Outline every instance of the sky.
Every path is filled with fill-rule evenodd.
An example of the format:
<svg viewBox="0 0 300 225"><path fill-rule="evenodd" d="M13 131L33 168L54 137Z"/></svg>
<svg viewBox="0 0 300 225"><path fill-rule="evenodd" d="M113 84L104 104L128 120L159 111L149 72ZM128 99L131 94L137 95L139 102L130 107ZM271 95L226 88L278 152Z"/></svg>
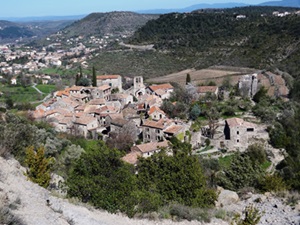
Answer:
<svg viewBox="0 0 300 225"><path fill-rule="evenodd" d="M171 9L182 8L197 4L207 3L211 4L216 3L237 2L251 4L256 4L267 1L269 0L198 0L1 0L0 7L1 8L0 15L1 18L10 17L28 17L51 16L58 16L79 15L88 14L94 12L124 11L134 11L152 9Z"/></svg>

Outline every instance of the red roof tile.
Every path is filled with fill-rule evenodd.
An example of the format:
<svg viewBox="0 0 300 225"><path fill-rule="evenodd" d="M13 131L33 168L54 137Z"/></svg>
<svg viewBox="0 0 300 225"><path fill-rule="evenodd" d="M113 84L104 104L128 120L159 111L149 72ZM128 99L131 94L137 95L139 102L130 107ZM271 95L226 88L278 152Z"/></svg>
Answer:
<svg viewBox="0 0 300 225"><path fill-rule="evenodd" d="M151 152L163 147L168 147L169 145L168 146L168 141L163 141L165 142L151 142L147 143L134 146L131 149L131 151L139 151L143 153Z"/></svg>
<svg viewBox="0 0 300 225"><path fill-rule="evenodd" d="M197 90L198 93L209 93L207 92L211 93L215 93L218 87L216 86L199 86Z"/></svg>
<svg viewBox="0 0 300 225"><path fill-rule="evenodd" d="M165 89L163 90L171 89L175 88L169 83L165 83L167 84L162 84L149 86L149 87L152 91L156 91L160 89Z"/></svg>
<svg viewBox="0 0 300 225"><path fill-rule="evenodd" d="M97 80L114 79L117 79L121 76L119 75L99 75L101 76L97 76Z"/></svg>

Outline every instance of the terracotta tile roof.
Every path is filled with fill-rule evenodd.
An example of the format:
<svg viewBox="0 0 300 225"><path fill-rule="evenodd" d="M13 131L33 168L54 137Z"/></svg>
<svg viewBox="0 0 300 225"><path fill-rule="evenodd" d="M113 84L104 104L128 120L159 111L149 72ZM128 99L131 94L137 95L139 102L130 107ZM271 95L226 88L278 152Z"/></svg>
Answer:
<svg viewBox="0 0 300 225"><path fill-rule="evenodd" d="M33 118L35 119L39 119L44 117L45 115L45 111L42 109L38 109L34 111L32 115Z"/></svg>
<svg viewBox="0 0 300 225"><path fill-rule="evenodd" d="M279 89L280 95L284 96L288 96L289 92L289 89L285 86L280 86Z"/></svg>
<svg viewBox="0 0 300 225"><path fill-rule="evenodd" d="M158 112L165 115L165 112L160 109L160 108L156 106L152 106L149 111L148 114L151 115L155 112L157 111Z"/></svg>
<svg viewBox="0 0 300 225"><path fill-rule="evenodd" d="M101 76L97 76L97 80L114 79L117 79L121 76L119 75L99 75Z"/></svg>
<svg viewBox="0 0 300 225"><path fill-rule="evenodd" d="M239 118L230 118L226 120L227 124L231 127L243 126L244 127L256 127L256 124L245 121L243 119Z"/></svg>
<svg viewBox="0 0 300 225"><path fill-rule="evenodd" d="M88 125L90 123L96 122L94 121L97 120L95 117L87 116L83 116L81 117L77 119L76 119L75 123L83 125Z"/></svg>
<svg viewBox="0 0 300 225"><path fill-rule="evenodd" d="M102 91L104 91L112 88L110 87L112 86L106 85L101 85L103 86L99 86L98 89Z"/></svg>
<svg viewBox="0 0 300 225"><path fill-rule="evenodd" d="M167 119L160 119L159 121L145 120L144 121L142 125L144 127L150 127L160 129L164 129L164 128L172 123L172 121Z"/></svg>
<svg viewBox="0 0 300 225"><path fill-rule="evenodd" d="M83 94L75 93L77 94L73 93L75 94L71 94L71 98L72 97L76 99L84 99L88 97L88 95L87 94Z"/></svg>
<svg viewBox="0 0 300 225"><path fill-rule="evenodd" d="M70 88L66 88L65 90L57 91L55 95L55 96L62 97L62 95L67 96L69 96Z"/></svg>
<svg viewBox="0 0 300 225"><path fill-rule="evenodd" d="M70 98L64 98L60 99L57 101L58 103L61 102L65 104L66 105L68 105L74 108L78 107L80 104L79 102L71 100Z"/></svg>
<svg viewBox="0 0 300 225"><path fill-rule="evenodd" d="M86 114L83 112L78 112L74 114L76 118L79 118L84 116Z"/></svg>
<svg viewBox="0 0 300 225"><path fill-rule="evenodd" d="M125 99L129 97L131 95L127 94L123 94L120 93L116 94L111 95L111 98L114 99Z"/></svg>
<svg viewBox="0 0 300 225"><path fill-rule="evenodd" d="M276 85L285 85L285 81L284 80L281 76L278 75L274 77L274 82L275 80Z"/></svg>
<svg viewBox="0 0 300 225"><path fill-rule="evenodd" d="M160 96L164 95L166 92L166 90L164 89L159 89L155 91L156 94Z"/></svg>
<svg viewBox="0 0 300 225"><path fill-rule="evenodd" d="M123 157L122 156L122 160L130 164L135 165L138 161L138 157L142 156L141 155L141 153L139 152L131 152L129 153Z"/></svg>
<svg viewBox="0 0 300 225"><path fill-rule="evenodd" d="M172 125L168 127L163 131L166 133L173 134L177 134L185 128L181 125Z"/></svg>
<svg viewBox="0 0 300 225"><path fill-rule="evenodd" d="M100 111L98 110L100 109L96 106L92 105L93 106L87 105L89 106L84 106L84 112L87 113L92 113Z"/></svg>
<svg viewBox="0 0 300 225"><path fill-rule="evenodd" d="M85 87L81 86L74 86L76 85L72 86L73 87L69 88L69 91L79 91L83 89Z"/></svg>
<svg viewBox="0 0 300 225"><path fill-rule="evenodd" d="M169 145L168 146L168 141L163 141L165 142L151 142L147 143L134 146L131 149L131 151L139 151L143 153L146 153L151 152L163 147L168 147Z"/></svg>
<svg viewBox="0 0 300 225"><path fill-rule="evenodd" d="M137 110L145 110L145 104L143 103L137 105Z"/></svg>
<svg viewBox="0 0 300 225"><path fill-rule="evenodd" d="M165 83L167 84L152 85L148 87L153 91L156 91L160 89L166 90L169 89L174 89L174 87L169 83Z"/></svg>
<svg viewBox="0 0 300 225"><path fill-rule="evenodd" d="M107 102L106 101L104 98L100 98L98 99L94 99L88 102L89 105L103 105Z"/></svg>
<svg viewBox="0 0 300 225"><path fill-rule="evenodd" d="M216 86L199 86L197 89L197 93L215 93L218 87Z"/></svg>
<svg viewBox="0 0 300 225"><path fill-rule="evenodd" d="M56 113L60 115L64 115L63 116L69 113L70 112L66 110L61 108L56 109L50 110L45 112L45 116L48 116Z"/></svg>
<svg viewBox="0 0 300 225"><path fill-rule="evenodd" d="M72 118L70 117L64 117L60 119L59 119L58 123L61 124L66 124L67 125L72 123Z"/></svg>
<svg viewBox="0 0 300 225"><path fill-rule="evenodd" d="M46 108L47 107L51 105L58 100L55 99L53 98L49 100L48 101L43 103L42 106L43 104Z"/></svg>
<svg viewBox="0 0 300 225"><path fill-rule="evenodd" d="M122 127L126 124L128 123L128 121L122 118L115 118L117 119L112 119L111 124Z"/></svg>
<svg viewBox="0 0 300 225"><path fill-rule="evenodd" d="M112 114L108 115L112 120L119 119L123 119L123 115L120 113L115 113L117 114Z"/></svg>
<svg viewBox="0 0 300 225"><path fill-rule="evenodd" d="M117 110L114 106L104 105L106 106L101 106L100 109L101 112L105 112L109 113L114 112L114 113L118 111Z"/></svg>
<svg viewBox="0 0 300 225"><path fill-rule="evenodd" d="M75 110L78 111L84 111L85 110L85 106L84 105L80 105L76 107Z"/></svg>

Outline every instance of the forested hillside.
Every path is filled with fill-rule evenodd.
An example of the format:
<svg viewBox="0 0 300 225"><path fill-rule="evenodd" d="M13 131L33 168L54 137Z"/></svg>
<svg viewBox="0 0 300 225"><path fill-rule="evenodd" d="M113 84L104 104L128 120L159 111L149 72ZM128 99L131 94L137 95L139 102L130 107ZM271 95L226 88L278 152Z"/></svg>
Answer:
<svg viewBox="0 0 300 225"><path fill-rule="evenodd" d="M144 25L147 21L153 19L155 19L159 16L153 15L139 14L131 12L111 12L107 13L93 13L80 20L75 22L69 26L64 29L64 36L69 37L81 35L86 36L92 35L101 36L111 34L129 34L133 32L138 28Z"/></svg>
<svg viewBox="0 0 300 225"><path fill-rule="evenodd" d="M158 19L150 21L136 32L131 39L129 43L138 44L154 44L156 49L160 50L179 58L188 59L191 65L197 68L202 68L217 64L258 68L263 69L268 69L279 68L290 73L295 77L300 75L298 68L300 42L299 38L300 34L300 16L293 14L283 17L277 17L272 15L273 10L283 12L288 11L292 13L298 9L275 7L245 7L223 10L202 10L186 14L175 13L163 15ZM246 15L246 18L238 19L237 15Z"/></svg>

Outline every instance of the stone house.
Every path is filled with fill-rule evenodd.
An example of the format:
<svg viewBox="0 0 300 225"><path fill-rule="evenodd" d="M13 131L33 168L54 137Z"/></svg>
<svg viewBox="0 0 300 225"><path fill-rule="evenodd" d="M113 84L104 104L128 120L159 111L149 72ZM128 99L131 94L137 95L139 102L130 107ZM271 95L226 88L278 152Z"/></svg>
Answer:
<svg viewBox="0 0 300 225"><path fill-rule="evenodd" d="M257 135L257 128L258 128L256 124L245 121L243 119L237 118L232 118L225 120L225 124L224 131L225 140L224 145L229 149L245 149L247 148L249 143L249 139Z"/></svg>
<svg viewBox="0 0 300 225"><path fill-rule="evenodd" d="M170 98L171 93L174 91L174 87L171 84L167 83L166 84L152 85L146 88L146 90L147 94L159 96L162 99L166 99Z"/></svg>
<svg viewBox="0 0 300 225"><path fill-rule="evenodd" d="M166 116L165 112L160 109L160 108L156 106L152 106L149 110L148 112L148 116L153 120L157 121L161 119L166 118Z"/></svg>
<svg viewBox="0 0 300 225"><path fill-rule="evenodd" d="M96 131L98 127L98 122L97 118L91 116L83 115L75 120L71 129L71 133L74 135L82 136L86 138L88 137L92 137L96 134L94 134Z"/></svg>
<svg viewBox="0 0 300 225"><path fill-rule="evenodd" d="M165 141L161 142L153 142L137 145L131 147L131 152L140 152L142 157L146 158L151 156L155 153L157 153L161 151L161 148L165 148L169 147L168 141Z"/></svg>
<svg viewBox="0 0 300 225"><path fill-rule="evenodd" d="M239 90L242 96L246 96L251 98L257 93L258 89L258 79L257 74L253 74L251 75L245 75L242 77L240 79L238 83Z"/></svg>
<svg viewBox="0 0 300 225"><path fill-rule="evenodd" d="M129 153L121 159L124 161L131 164L136 165L138 161L138 157L142 157L146 158L152 156L152 155L161 151L161 148L168 148L169 146L168 141L165 141L161 142L153 142L137 145L131 147L131 152Z"/></svg>
<svg viewBox="0 0 300 225"><path fill-rule="evenodd" d="M205 95L209 93L214 95L217 96L218 96L219 90L218 86L199 86L196 91L197 96L198 98L200 97L204 97Z"/></svg>
<svg viewBox="0 0 300 225"><path fill-rule="evenodd" d="M109 99L111 100L109 101L119 101L121 104L122 108L126 105L132 103L133 103L133 96L128 94L124 94L118 93L116 94L114 94L110 95Z"/></svg>
<svg viewBox="0 0 300 225"><path fill-rule="evenodd" d="M168 119L164 118L165 119L161 119L158 121L148 120L144 120L141 126L143 131L143 141L146 142L158 142L170 139L174 136L178 138L179 140L184 141L185 136L185 132L187 128L182 122Z"/></svg>
<svg viewBox="0 0 300 225"><path fill-rule="evenodd" d="M104 98L105 100L109 100L109 96L111 95L111 91L112 87L108 85L102 85L97 88L93 89L92 94L93 97L96 98Z"/></svg>
<svg viewBox="0 0 300 225"><path fill-rule="evenodd" d="M13 77L12 79L11 77L11 85L17 85L17 77Z"/></svg>
<svg viewBox="0 0 300 225"><path fill-rule="evenodd" d="M170 120L166 119L162 119L158 121L146 120L144 120L142 124L143 136L143 141L146 142L157 142L165 140L163 131L166 127L171 125L172 123Z"/></svg>
<svg viewBox="0 0 300 225"><path fill-rule="evenodd" d="M97 76L97 85L98 87L104 85L108 85L113 89L118 88L119 92L122 92L122 77L119 75L100 75L102 76Z"/></svg>

